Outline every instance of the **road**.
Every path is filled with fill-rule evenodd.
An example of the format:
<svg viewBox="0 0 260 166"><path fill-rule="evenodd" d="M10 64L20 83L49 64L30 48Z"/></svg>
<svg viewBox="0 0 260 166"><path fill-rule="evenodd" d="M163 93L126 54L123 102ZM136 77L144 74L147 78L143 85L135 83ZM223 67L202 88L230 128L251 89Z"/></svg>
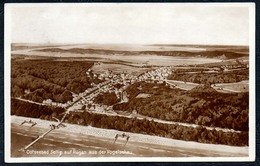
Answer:
<svg viewBox="0 0 260 166"><path fill-rule="evenodd" d="M129 118L133 118L135 117L141 120L146 119L151 121L152 120L155 122L166 124L173 124L183 126L191 127L195 128L201 126L201 127L205 127L208 130L214 130L226 132L231 132L238 133L242 131L237 131L232 129L215 127L212 127L200 125L185 123L172 121L168 121L150 117L138 114L132 114L126 115L114 112L111 113L107 112L101 112L91 111L92 113L99 114L104 114L110 116L117 116ZM95 88L90 92L86 95L81 97L66 108L67 109L66 113L68 113L71 111L79 111L73 107L75 105L81 101L81 100L88 101L92 100L95 97L100 93L102 92L102 88L103 88L110 85L111 82L107 82L98 88ZM169 80L167 80L167 83L177 85L173 83L175 83L191 86L188 88L183 88L181 89L188 90L193 88L190 87L197 86L200 84L192 83L185 83L181 81ZM40 103L39 103L24 99L18 98L17 99L28 102L36 104L45 105ZM179 86L176 88L180 88Z"/></svg>
<svg viewBox="0 0 260 166"><path fill-rule="evenodd" d="M118 113L117 114L113 113L103 112L105 113L97 112L92 112L90 113L100 114L104 114L110 116L116 116L128 118L134 118L136 117L138 119L143 120L145 119L151 121L153 120L155 122L165 124L173 124L183 126L196 128L199 127L204 127L208 130L214 130L226 132L240 133L241 131L225 128L216 127L212 127L201 125L186 123L172 121L168 121L159 119L146 116L139 114L134 114L126 115Z"/></svg>

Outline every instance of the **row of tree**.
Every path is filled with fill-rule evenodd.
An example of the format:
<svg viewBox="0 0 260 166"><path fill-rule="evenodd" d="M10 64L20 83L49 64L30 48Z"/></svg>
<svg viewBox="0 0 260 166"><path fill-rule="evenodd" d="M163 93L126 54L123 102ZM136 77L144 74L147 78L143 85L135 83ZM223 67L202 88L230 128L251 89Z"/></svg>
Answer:
<svg viewBox="0 0 260 166"><path fill-rule="evenodd" d="M83 112L72 112L66 116L65 122L80 125L97 127L99 128L112 129L129 132L160 136L175 139L190 141L194 141L203 143L218 144L222 144L238 146L248 146L248 132L242 132L238 133L230 132L226 132L214 130L208 130L203 127L197 127L197 128L178 125L176 124L164 124L151 121L145 119L141 120L136 118L130 118L115 116L109 116L102 114L96 114L85 111ZM61 108L55 107L43 106L18 100L13 98L11 101L11 114L13 115L29 117L45 119L46 120L53 120L53 116L54 117L61 119L62 114L65 110Z"/></svg>
<svg viewBox="0 0 260 166"><path fill-rule="evenodd" d="M85 112L74 112L69 115L65 121L70 123L87 126L89 125L95 127L101 128L112 129L123 131L152 135L188 141L194 141L203 143L218 144L222 144L238 146L244 146L248 145L248 132L235 133L229 132L224 132L215 130L208 130L204 127L200 127L196 128L178 125L173 125L158 123L153 121L145 120L147 119L142 120L135 118L130 118L114 116L110 116Z"/></svg>

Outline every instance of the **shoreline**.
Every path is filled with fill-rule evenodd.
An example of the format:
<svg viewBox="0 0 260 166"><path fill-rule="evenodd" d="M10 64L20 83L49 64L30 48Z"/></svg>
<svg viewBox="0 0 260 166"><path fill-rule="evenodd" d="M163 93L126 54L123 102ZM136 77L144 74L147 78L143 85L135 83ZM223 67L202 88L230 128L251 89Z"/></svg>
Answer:
<svg viewBox="0 0 260 166"><path fill-rule="evenodd" d="M120 131L112 129L107 129L97 128L90 126L83 126L72 124L66 123L62 123L66 125L66 127L57 129L54 130L59 131L60 131L68 133L75 133L92 136L102 138L110 139L114 139L116 134L122 134L124 133L129 135L130 137L129 142L135 142L142 143L159 145L164 146L175 148L183 148L189 150L189 149L204 150L215 152L228 154L242 156L248 156L249 154L249 147L241 147L225 145L217 144L208 144L189 141L178 140L167 138L156 136L147 135L135 133ZM11 116L11 123L14 124L20 124L25 120L31 120L37 123L37 127L43 128L47 130L48 129L50 124L54 124L58 123L54 121L41 120L41 119L25 117L17 116Z"/></svg>

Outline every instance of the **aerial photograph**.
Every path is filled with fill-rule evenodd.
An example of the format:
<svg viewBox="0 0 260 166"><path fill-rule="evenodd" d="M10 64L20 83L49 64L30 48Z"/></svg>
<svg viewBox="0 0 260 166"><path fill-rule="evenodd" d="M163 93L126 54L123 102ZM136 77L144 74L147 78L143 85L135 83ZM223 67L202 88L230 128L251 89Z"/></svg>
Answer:
<svg viewBox="0 0 260 166"><path fill-rule="evenodd" d="M58 158L123 158L140 158L165 157L185 159L195 157L205 158L210 157L249 157L250 102L249 98L250 84L250 53L249 14L250 9L249 5L161 4L113 4L55 5L9 5L7 11L10 18L9 41L10 55L6 55L10 62L9 109L5 111L9 126L6 138L10 139L7 152L11 159Z"/></svg>

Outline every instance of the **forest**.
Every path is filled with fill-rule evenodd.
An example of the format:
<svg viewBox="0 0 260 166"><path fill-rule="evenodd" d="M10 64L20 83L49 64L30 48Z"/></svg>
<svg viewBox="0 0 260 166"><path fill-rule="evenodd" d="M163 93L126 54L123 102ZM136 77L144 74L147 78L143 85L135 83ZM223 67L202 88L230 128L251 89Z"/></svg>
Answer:
<svg viewBox="0 0 260 166"><path fill-rule="evenodd" d="M129 102L117 104L113 106L113 110L118 110L132 112L133 110L142 115L164 120L188 123L214 127L227 128L242 131L248 131L248 119L249 93L221 93L216 91L212 88L210 86L204 85L197 87L187 92L176 88L173 89L162 84L148 83L142 82L138 82L128 87L126 91L129 97ZM144 98L136 98L136 96L141 93L150 94L150 97Z"/></svg>
<svg viewBox="0 0 260 166"><path fill-rule="evenodd" d="M93 77L93 73L88 74L87 76L86 72L93 64L93 62L79 61L62 61L40 60L12 60L11 65L11 97L20 97L34 101L41 102L46 99L50 99L56 102L65 103L70 100L72 100L72 93L80 93L88 88L92 87L90 83L99 83L103 81Z"/></svg>
<svg viewBox="0 0 260 166"><path fill-rule="evenodd" d="M95 103L107 105L113 105L119 102L121 100L119 99L118 99L115 93L104 92L106 93L102 93L97 96L94 100Z"/></svg>
<svg viewBox="0 0 260 166"><path fill-rule="evenodd" d="M26 102L19 100L15 99L11 99L11 115L21 116L35 118L43 118L47 120L51 120L52 118L65 112L65 109L60 107L56 107L50 106L40 105L32 103Z"/></svg>
<svg viewBox="0 0 260 166"><path fill-rule="evenodd" d="M191 72L184 69L176 69L172 74L168 76L168 79L173 80L177 80L187 82L191 82L201 84L209 84L224 83L241 82L239 81L249 80L249 70L247 69L236 70L232 71L224 72L213 73L209 73L203 72L206 70L205 69L200 70L200 72L198 72L196 69L195 71L199 73L186 73L184 72Z"/></svg>
<svg viewBox="0 0 260 166"><path fill-rule="evenodd" d="M65 117L65 122L79 125L90 126L107 129L113 129L117 130L143 134L154 135L168 138L175 139L190 141L194 141L203 143L216 144L222 144L236 146L248 146L248 132L243 131L238 133L218 131L214 129L212 130L208 130L201 126L196 128L178 125L176 124L165 124L159 123L152 121L146 119L142 120L135 118L130 118L114 116L108 116L104 114L96 114L85 111L83 112L72 112ZM12 99L11 106L11 111L12 115L23 116L27 117L40 118L46 120L54 120L53 117L61 119L63 115L64 109L56 107L44 106L39 105L22 101L16 99Z"/></svg>

